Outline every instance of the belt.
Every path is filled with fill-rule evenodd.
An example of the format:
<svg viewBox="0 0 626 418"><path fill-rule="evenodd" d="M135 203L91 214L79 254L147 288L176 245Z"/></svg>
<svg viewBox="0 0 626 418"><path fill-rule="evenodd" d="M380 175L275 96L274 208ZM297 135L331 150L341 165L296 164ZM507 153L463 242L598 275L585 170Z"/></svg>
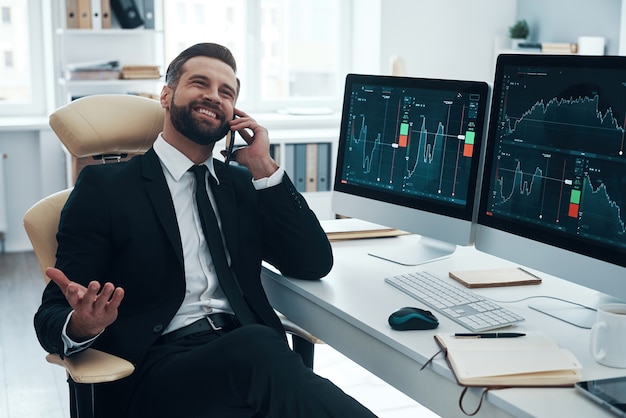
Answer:
<svg viewBox="0 0 626 418"><path fill-rule="evenodd" d="M238 320L234 315L226 313L218 313L214 314L210 314L203 318L189 325L165 334L160 337L161 342L166 343L194 334L209 331L219 331L222 333L226 333L239 327L240 325Z"/></svg>

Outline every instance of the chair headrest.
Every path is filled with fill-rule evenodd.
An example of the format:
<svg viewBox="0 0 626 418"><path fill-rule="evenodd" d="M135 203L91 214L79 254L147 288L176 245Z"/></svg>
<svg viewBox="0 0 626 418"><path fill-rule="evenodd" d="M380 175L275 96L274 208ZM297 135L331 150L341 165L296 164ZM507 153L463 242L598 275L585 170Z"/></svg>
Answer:
<svg viewBox="0 0 626 418"><path fill-rule="evenodd" d="M162 131L165 112L158 101L144 97L124 94L101 94L87 96L73 101L59 108L50 115L49 124L67 149L69 153L78 158L96 155L116 153L142 153L149 149L158 135Z"/></svg>

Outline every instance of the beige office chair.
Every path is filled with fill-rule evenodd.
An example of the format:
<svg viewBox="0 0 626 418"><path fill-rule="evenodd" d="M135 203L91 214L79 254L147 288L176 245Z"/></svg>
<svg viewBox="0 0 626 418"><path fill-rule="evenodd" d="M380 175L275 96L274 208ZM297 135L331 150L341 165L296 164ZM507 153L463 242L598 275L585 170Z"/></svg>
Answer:
<svg viewBox="0 0 626 418"><path fill-rule="evenodd" d="M88 96L74 101L56 110L50 117L50 125L73 158L74 179L83 165L95 162L107 163L120 161L148 150L163 127L164 112L158 101L137 96L118 94ZM93 397L94 384L114 381L132 374L135 367L127 360L93 349L88 349L63 359L59 355L49 354L46 358L49 362L66 367L70 389L71 417L95 416ZM45 269L55 265L57 244L56 237L61 211L70 193L71 188L56 193L39 201L28 210L24 217L24 226L31 242L46 282ZM314 336L285 318L281 317L285 330L292 335L293 349L300 354L308 367L313 368L314 343L322 343Z"/></svg>

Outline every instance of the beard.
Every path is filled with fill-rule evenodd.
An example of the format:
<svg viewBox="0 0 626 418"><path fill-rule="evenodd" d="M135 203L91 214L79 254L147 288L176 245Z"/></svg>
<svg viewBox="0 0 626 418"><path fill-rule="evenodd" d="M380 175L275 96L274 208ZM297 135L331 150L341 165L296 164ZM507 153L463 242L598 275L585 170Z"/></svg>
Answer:
<svg viewBox="0 0 626 418"><path fill-rule="evenodd" d="M175 104L174 97L170 105L170 117L174 128L187 138L200 145L211 145L223 138L227 134L230 129L229 121L225 121L217 127L213 127L209 125L194 119L193 114L193 108L200 104L196 102L190 102L187 106L183 105L179 106ZM206 104L202 103L203 107ZM220 113L215 111L218 115Z"/></svg>

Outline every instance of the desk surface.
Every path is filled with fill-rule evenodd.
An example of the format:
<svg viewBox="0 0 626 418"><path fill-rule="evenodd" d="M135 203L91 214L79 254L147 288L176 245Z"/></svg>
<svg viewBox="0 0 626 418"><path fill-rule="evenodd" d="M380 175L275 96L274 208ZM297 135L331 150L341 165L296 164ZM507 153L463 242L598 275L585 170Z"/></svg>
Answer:
<svg viewBox="0 0 626 418"><path fill-rule="evenodd" d="M464 417L457 404L462 388L457 385L443 358L439 355L433 363L420 372L420 368L438 349L433 337L437 332L463 332L463 328L439 314L440 325L436 330L418 331L394 331L387 325L387 318L392 311L404 306L427 307L384 282L385 277L406 272L426 270L447 278L448 271L511 266L509 262L479 252L471 247L459 247L451 257L419 266L403 266L371 256L367 253L376 247L404 246L414 244L420 237L410 235L401 237L337 242L333 244L335 263L331 273L321 280L312 282L285 278L270 267L264 267L263 282L271 302L276 309L342 353L439 415L447 417ZM626 369L616 369L603 366L595 362L589 352L589 331L560 321L528 308L528 304L542 299L504 303L532 296L549 295L589 305L597 296L596 292L556 278L538 273L544 279L541 285L475 289L473 291L499 301L505 307L523 316L526 320L515 327L515 331L543 331L552 336L560 346L571 350L583 365L582 376L584 380L626 375ZM553 417L557 416L578 417L611 417L612 415L584 397L573 388L517 388L490 391L477 416L492 417ZM469 412L477 405L480 389L472 388L465 397L464 404Z"/></svg>

